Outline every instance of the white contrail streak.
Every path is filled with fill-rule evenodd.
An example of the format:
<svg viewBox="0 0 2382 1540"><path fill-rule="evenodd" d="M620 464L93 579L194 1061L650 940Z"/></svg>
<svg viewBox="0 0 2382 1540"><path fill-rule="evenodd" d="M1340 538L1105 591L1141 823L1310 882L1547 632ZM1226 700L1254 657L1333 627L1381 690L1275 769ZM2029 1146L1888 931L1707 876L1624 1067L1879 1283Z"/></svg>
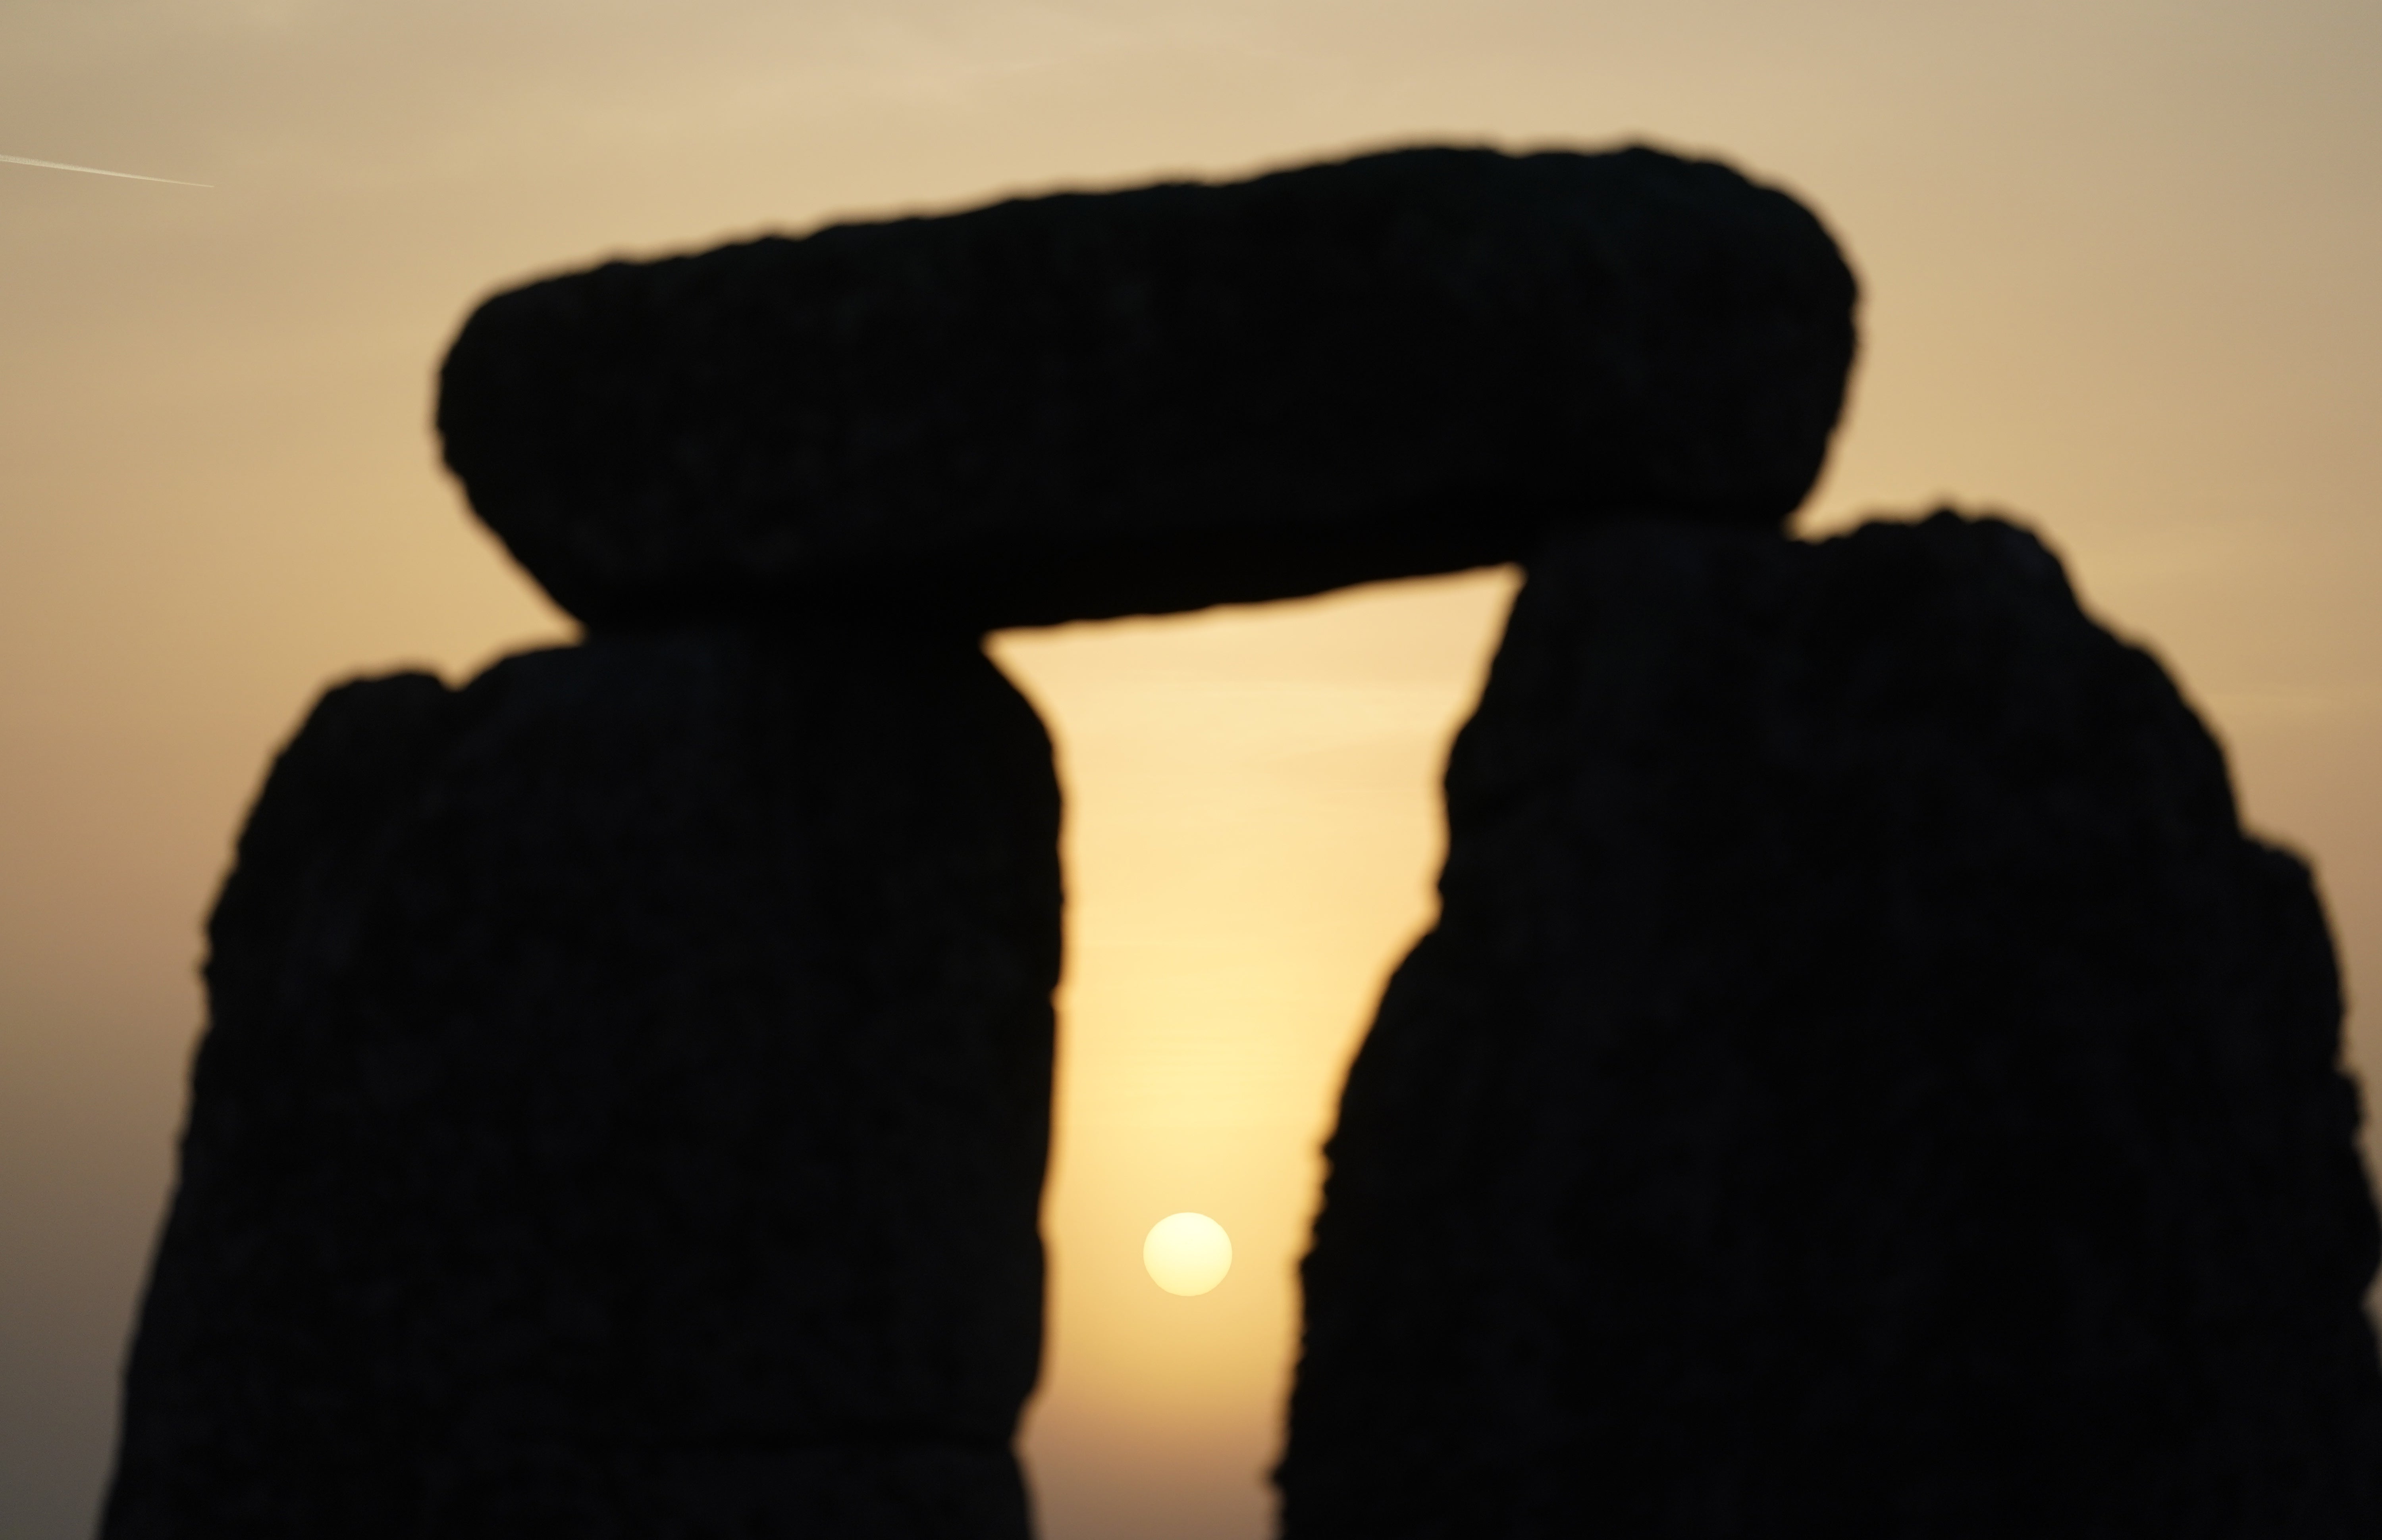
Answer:
<svg viewBox="0 0 2382 1540"><path fill-rule="evenodd" d="M213 184L201 184L72 165L0 154L0 163L97 175L101 176L196 188L213 189Z"/></svg>

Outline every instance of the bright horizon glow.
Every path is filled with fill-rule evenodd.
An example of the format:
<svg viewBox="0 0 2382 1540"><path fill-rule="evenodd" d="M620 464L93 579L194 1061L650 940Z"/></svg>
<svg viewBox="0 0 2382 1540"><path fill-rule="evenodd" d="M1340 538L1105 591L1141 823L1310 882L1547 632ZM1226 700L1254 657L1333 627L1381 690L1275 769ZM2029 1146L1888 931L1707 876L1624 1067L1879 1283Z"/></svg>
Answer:
<svg viewBox="0 0 2382 1540"><path fill-rule="evenodd" d="M1153 1280L1164 1290L1181 1296L1202 1296L1216 1288L1230 1271L1234 1255L1230 1237L1221 1225L1203 1214L1184 1211L1161 1219L1149 1231L1143 1247L1144 1264Z"/></svg>

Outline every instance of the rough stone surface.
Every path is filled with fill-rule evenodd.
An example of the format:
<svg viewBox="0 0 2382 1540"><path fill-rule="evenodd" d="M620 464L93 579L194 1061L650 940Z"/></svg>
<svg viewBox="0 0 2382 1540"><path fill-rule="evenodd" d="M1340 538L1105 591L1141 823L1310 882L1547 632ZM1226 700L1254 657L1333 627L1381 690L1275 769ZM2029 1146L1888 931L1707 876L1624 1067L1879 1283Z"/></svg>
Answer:
<svg viewBox="0 0 2382 1540"><path fill-rule="evenodd" d="M1289 1540L1413 1536L2145 1536L2361 1540L2382 1533L2382 1379L2359 1302L2376 1263L2376 1219L2352 1145L2357 1097L2338 1067L2340 1004L2328 935L2304 867L2241 834L2220 753L2155 665L2081 615L2053 558L2017 529L1943 516L1811 545L1635 522L1562 537L1532 568L1482 703L1451 759L1443 920L1397 973L1349 1082L1307 1279L1308 1323L1282 1482Z"/></svg>
<svg viewBox="0 0 2382 1540"><path fill-rule="evenodd" d="M596 626L735 606L797 612L851 603L1010 626L1255 600L1515 558L1549 517L1631 510L1774 527L1802 499L1823 458L1853 348L1853 281L1826 232L1799 203L1721 166L1639 150L1596 155L1426 148L1243 181L1019 200L952 216L845 226L651 263L613 263L497 296L470 319L445 365L438 418L448 458L478 511L560 605Z"/></svg>
<svg viewBox="0 0 2382 1540"><path fill-rule="evenodd" d="M613 639L509 659L459 693L415 675L334 690L275 766L212 923L210 1002L176 1196L130 1361L123 1444L104 1531L108 1539L570 1535L581 1540L799 1535L1022 1540L1028 1526L1010 1436L1038 1362L1042 1267L1036 1223L1045 1153L1059 911L1051 755L1035 716L967 638L687 632Z"/></svg>

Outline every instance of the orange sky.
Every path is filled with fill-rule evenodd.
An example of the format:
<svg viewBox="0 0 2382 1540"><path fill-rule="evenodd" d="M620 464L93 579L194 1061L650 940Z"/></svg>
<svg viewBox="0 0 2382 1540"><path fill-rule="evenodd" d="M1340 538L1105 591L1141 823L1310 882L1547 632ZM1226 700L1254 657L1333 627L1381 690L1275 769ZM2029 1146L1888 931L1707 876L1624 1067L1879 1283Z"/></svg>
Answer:
<svg viewBox="0 0 2382 1540"><path fill-rule="evenodd" d="M15 0L0 10L0 153L215 184L207 191L0 165L0 1534L45 1540L85 1534L104 1464L116 1365L163 1192L197 1003L198 926L264 762L327 679L415 662L462 677L508 649L569 629L462 513L426 431L431 371L462 313L488 288L536 271L859 213L957 206L1005 191L1216 174L1418 139L1598 145L1631 136L1721 154L1809 198L1863 275L1865 348L1849 420L1804 529L1947 498L2015 511L2046 532L2098 614L2164 655L2229 743L2251 817L2311 853L2330 896L2352 989L2382 977L2382 11L2363 0L2002 0L2002 4L1352 0ZM996 650L1050 716L1069 780L1073 961L1064 996L1051 1359L1029 1441L1048 1537L1258 1537L1295 1301L1289 1284L1337 1074L1385 968L1428 916L1437 760L1475 685L1512 579L1495 572L1246 612L1003 637ZM1141 1232L1180 1208L1209 1211L1234 1230L1236 1267L1215 1294L1178 1300L1139 1274ZM2382 1075L2382 1015L2357 1051Z"/></svg>

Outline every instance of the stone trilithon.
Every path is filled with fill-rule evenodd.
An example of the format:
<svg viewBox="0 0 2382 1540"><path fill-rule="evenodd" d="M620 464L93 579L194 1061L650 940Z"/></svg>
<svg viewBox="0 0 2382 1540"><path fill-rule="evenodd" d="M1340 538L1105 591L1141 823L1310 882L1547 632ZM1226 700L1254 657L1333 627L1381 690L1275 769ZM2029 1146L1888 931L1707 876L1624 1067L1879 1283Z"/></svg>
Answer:
<svg viewBox="0 0 2382 1540"><path fill-rule="evenodd" d="M1039 199L567 275L495 297L468 322L442 373L439 429L475 509L589 636L503 662L460 690L409 674L331 691L272 770L210 925L209 1008L175 1196L131 1355L106 1540L523 1536L1021 1540L1029 1507L1010 1444L1040 1351L1042 1183L1059 949L1058 793L1043 728L978 647L987 628L1193 608L1511 560L1531 574L1484 704L1455 756L1444 921L1397 976L1350 1084L1308 1282L1308 1326L1282 1480L1291 1536L2376 1534L2378 1374L2356 1299L2375 1262L2327 942L2302 869L2240 836L2217 753L2153 665L2085 622L2042 549L2010 528L1946 519L1804 547L1779 533L1822 465L1853 353L1853 279L1809 212L1722 166L1660 154L1414 150L1218 185Z"/></svg>

